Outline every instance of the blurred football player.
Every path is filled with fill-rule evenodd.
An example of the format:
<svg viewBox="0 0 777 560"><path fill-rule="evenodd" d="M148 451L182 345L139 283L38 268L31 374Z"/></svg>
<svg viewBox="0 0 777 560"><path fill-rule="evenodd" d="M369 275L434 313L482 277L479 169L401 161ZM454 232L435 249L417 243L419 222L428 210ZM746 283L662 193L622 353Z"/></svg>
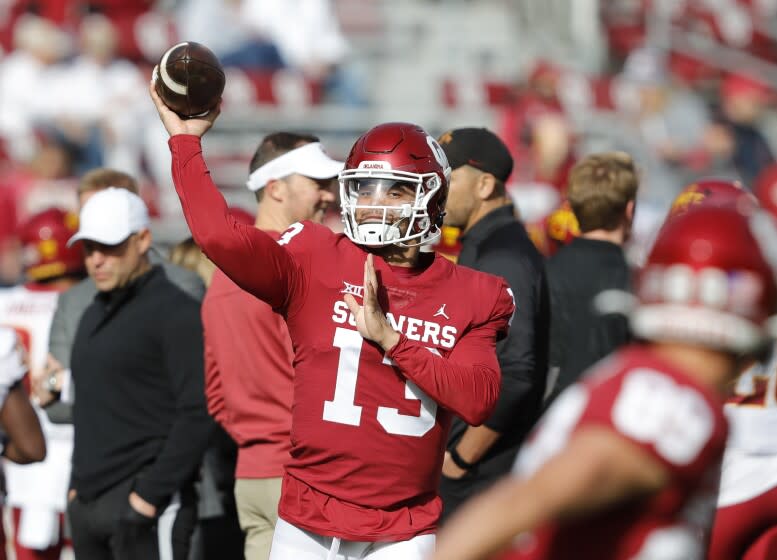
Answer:
<svg viewBox="0 0 777 560"><path fill-rule="evenodd" d="M773 341L767 323L777 307L777 295L771 251L777 242L773 221L763 211L749 215L732 208L703 207L673 219L664 226L636 283L637 299L628 317L635 334L646 343L625 348L594 367L590 374L564 392L542 420L530 442L520 451L513 475L473 502L441 533L434 560L470 560L495 557L503 548L512 549L500 558L515 560L587 559L608 560L699 560L705 558L708 534L713 519L720 466L727 434L727 423L723 413L723 399L745 357L759 353Z"/></svg>
<svg viewBox="0 0 777 560"><path fill-rule="evenodd" d="M22 345L18 335L12 328L0 326L0 427L2 427L3 435L0 454L10 461L20 464L26 464L44 460L46 453L45 439L37 416L21 381L28 371L27 354ZM0 553L0 558L5 558L4 546ZM0 525L0 535L4 534Z"/></svg>
<svg viewBox="0 0 777 560"><path fill-rule="evenodd" d="M200 139L218 115L217 109L202 119L182 120L163 104L151 87L150 92L170 137L174 180L190 229L205 253L235 282L284 314L295 350L295 382L292 410L291 457L287 464L270 559L421 559L432 547L442 503L436 493L452 413L474 426L482 423L494 408L501 379L494 346L506 333L515 306L505 280L462 267L420 248L439 239L451 167L438 143L420 127L402 122L376 126L357 139L339 176L344 234L335 234L327 228L308 221L293 224L277 242L263 232L230 219L225 201L214 185L203 158Z"/></svg>
<svg viewBox="0 0 777 560"><path fill-rule="evenodd" d="M718 503L708 556L709 560L724 560L735 558L746 560L767 560L777 557L777 431L777 354L772 348L772 358L764 364L757 363L748 368L736 382L733 395L728 399L724 410L730 425L730 433L724 457ZM777 184L774 173L766 172L755 185L755 195L762 208L777 219Z"/></svg>
<svg viewBox="0 0 777 560"><path fill-rule="evenodd" d="M30 358L30 370L29 385L34 388L46 382L49 329L59 294L79 281L84 276L83 259L79 247L68 248L65 243L78 229L77 215L53 207L32 216L17 230L22 245L24 270L27 284L0 291L0 324L13 327L20 333ZM4 467L7 489L7 504L12 508L16 556L20 560L43 559L58 560L63 544L63 515L69 479L73 432L72 426L51 423L41 409L35 406L46 437L48 453L44 462L24 467L7 462Z"/></svg>
<svg viewBox="0 0 777 560"><path fill-rule="evenodd" d="M37 415L22 381L28 370L27 354L17 333L12 328L0 326L0 426L2 430L2 440L0 444L0 454L8 460L21 464L26 464L44 460L46 453L45 438ZM6 536L3 524L0 524L0 560L6 560Z"/></svg>

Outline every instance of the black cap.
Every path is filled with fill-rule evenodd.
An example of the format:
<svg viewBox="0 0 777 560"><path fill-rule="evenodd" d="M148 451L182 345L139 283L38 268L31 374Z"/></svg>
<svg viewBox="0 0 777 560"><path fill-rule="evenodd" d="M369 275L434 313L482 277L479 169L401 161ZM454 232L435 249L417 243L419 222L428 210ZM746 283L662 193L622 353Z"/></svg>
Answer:
<svg viewBox="0 0 777 560"><path fill-rule="evenodd" d="M505 183L513 170L513 159L504 143L492 132L485 128L458 128L442 134L438 140L448 159L453 170L466 164L493 175Z"/></svg>

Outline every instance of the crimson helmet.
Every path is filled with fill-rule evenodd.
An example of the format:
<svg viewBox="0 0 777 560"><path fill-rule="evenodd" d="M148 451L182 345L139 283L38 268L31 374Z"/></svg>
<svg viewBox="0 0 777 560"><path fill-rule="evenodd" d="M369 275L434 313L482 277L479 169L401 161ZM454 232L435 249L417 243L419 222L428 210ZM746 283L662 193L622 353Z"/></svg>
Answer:
<svg viewBox="0 0 777 560"><path fill-rule="evenodd" d="M79 246L67 247L67 241L78 231L78 217L73 213L57 208L52 208L33 215L25 222L19 226L18 234L23 250L23 263L26 277L30 281L41 281L59 277L68 274L81 274L84 269L83 256Z"/></svg>
<svg viewBox="0 0 777 560"><path fill-rule="evenodd" d="M451 170L444 152L435 139L415 124L396 122L376 126L361 136L354 145L339 176L342 216L345 234L355 243L371 246L383 246L393 244L409 246L435 243L440 235ZM413 203L396 206L372 204L358 204L359 189L369 187L385 192L398 183L412 188L416 194ZM383 218L376 223L357 223L356 210L372 209ZM402 222L408 223L405 232L401 229Z"/></svg>
<svg viewBox="0 0 777 560"><path fill-rule="evenodd" d="M668 221L690 210L703 206L728 207L726 206L741 207L744 212L757 206L757 201L743 186L740 182L725 179L713 178L703 178L685 187L677 196L672 203L667 220Z"/></svg>
<svg viewBox="0 0 777 560"><path fill-rule="evenodd" d="M755 195L762 208L770 212L773 216L777 217L777 164L773 164L762 171L756 179L754 187Z"/></svg>
<svg viewBox="0 0 777 560"><path fill-rule="evenodd" d="M760 349L769 339L768 320L777 307L777 287L774 282L777 269L777 232L773 219L763 211L755 210L744 212L732 207L705 206L678 216L667 222L660 232L644 267L637 278L636 291L638 302L630 317L634 333L641 338L683 341L738 353L748 353Z"/></svg>

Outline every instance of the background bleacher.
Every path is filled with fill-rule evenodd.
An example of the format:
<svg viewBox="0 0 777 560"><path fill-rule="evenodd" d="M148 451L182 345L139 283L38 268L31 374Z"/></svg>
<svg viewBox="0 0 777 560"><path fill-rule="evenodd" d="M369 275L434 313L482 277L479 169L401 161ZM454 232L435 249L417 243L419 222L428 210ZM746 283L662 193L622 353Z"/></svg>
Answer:
<svg viewBox="0 0 777 560"><path fill-rule="evenodd" d="M633 154L644 171L647 235L683 182L706 173L730 170L712 157L693 150L681 158L669 161L644 139L632 110L635 102L633 86L624 81L622 71L631 52L646 46L666 53L670 85L699 100L715 114L720 104L720 83L730 72L756 79L768 91L768 103L756 126L773 147L777 143L773 95L777 87L777 0L317 0L333 10L336 25L349 48L339 63L349 95L346 100L321 76L293 66L280 69L246 65L229 67L222 116L204 144L214 177L232 203L253 209L252 196L243 188L249 159L261 135L280 129L317 133L334 156L345 157L355 137L374 124L389 120L417 121L434 135L456 126L481 125L508 134L511 110L514 118L526 98L551 83L551 94L539 100L564 118L572 160L593 150L624 149ZM114 23L119 36L119 54L129 59L145 77L163 50L176 41L190 39L179 32L181 13L192 5L220 6L216 0L95 0L0 0L0 43L5 52L0 67L14 54L14 30L29 11L48 19L71 37L71 48L57 64L66 64L74 55L79 24L87 14L102 13ZM170 241L186 233L166 171L164 138L148 101L134 121L139 127L140 159L133 170L145 176L150 199L158 209L158 234ZM546 212L563 197L563 186L556 185L558 198L534 188L537 178L516 179L513 194L528 205L529 214ZM26 164L6 152L3 172ZM233 27L221 24L210 32L231 34ZM286 24L290 34L296 28L293 16ZM286 0L292 4L304 5L306 0Z"/></svg>

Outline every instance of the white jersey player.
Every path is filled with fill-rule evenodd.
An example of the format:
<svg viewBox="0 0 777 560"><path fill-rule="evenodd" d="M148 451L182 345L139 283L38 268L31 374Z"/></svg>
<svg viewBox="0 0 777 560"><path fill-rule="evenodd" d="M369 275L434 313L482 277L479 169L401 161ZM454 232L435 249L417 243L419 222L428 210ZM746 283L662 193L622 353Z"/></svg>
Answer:
<svg viewBox="0 0 777 560"><path fill-rule="evenodd" d="M19 338L13 329L0 326L0 428L2 428L2 440L0 444L0 454L17 463L30 463L43 460L46 452L44 437L37 416L30 403L26 392L21 385L21 381L28 370L26 355ZM0 525L0 536L3 529Z"/></svg>
<svg viewBox="0 0 777 560"><path fill-rule="evenodd" d="M48 352L49 330L59 294L78 280L83 267L80 249L67 249L66 241L77 229L77 217L58 209L50 209L33 216L18 229L25 256L25 273L29 283L21 286L0 290L0 325L14 328L29 355L30 375L29 382L34 383L44 374ZM31 551L50 551L54 556L63 543L63 518L70 475L70 464L73 442L73 429L71 425L51 423L45 413L35 405L46 440L47 455L43 462L24 466L6 462L4 466L7 491L6 504L12 508L15 534L14 543L18 557L27 557Z"/></svg>
<svg viewBox="0 0 777 560"><path fill-rule="evenodd" d="M746 370L738 379L733 395L726 404L725 412L730 424L730 432L723 463L717 513L710 548L710 560L729 558L744 558L748 560L766 560L777 555L777 524L774 520L777 513L777 353L766 365L757 364Z"/></svg>

